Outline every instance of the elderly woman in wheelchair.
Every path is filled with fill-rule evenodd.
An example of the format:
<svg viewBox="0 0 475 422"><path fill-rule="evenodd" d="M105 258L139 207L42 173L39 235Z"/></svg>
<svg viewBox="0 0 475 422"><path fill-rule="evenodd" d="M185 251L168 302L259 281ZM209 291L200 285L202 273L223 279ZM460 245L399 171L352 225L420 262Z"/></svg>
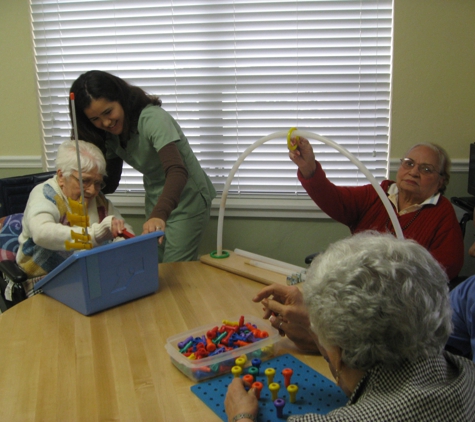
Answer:
<svg viewBox="0 0 475 422"><path fill-rule="evenodd" d="M4 219L0 234L0 261L10 261L14 259L28 279L22 284L27 295L33 294L33 284L55 268L75 251L66 245L72 245L77 234L83 234L83 227L70 220L73 213L68 198L81 202L80 177L77 161L76 142L67 141L59 146L56 161L56 175L42 183L35 186L31 192L24 213L9 216ZM90 143L78 141L79 153L81 160L81 172L84 194L84 201L88 217L87 233L90 237L90 244L94 247L111 242L125 230L133 232L131 227L125 223L120 213L100 191L104 185L103 178L106 174L106 162L100 149ZM12 284L22 280L16 271L5 292L6 299L10 300ZM2 272L7 272L2 262Z"/></svg>

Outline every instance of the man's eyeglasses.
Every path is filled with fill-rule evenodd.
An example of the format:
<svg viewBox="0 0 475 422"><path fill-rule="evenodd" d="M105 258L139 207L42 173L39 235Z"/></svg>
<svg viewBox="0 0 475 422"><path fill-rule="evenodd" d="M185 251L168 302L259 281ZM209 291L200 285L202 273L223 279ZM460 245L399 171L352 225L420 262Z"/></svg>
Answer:
<svg viewBox="0 0 475 422"><path fill-rule="evenodd" d="M84 189L88 189L92 184L96 190L102 190L106 185L104 181L102 180L96 180L85 178L83 178L83 185ZM79 184L79 178L72 174L69 176L73 177Z"/></svg>
<svg viewBox="0 0 475 422"><path fill-rule="evenodd" d="M423 164L416 164L412 159L408 158L404 158L400 160L401 164L401 165L404 169L411 170L417 166L419 172L424 175L428 175L437 174L441 175L442 174L438 172L433 165L429 164L421 163Z"/></svg>

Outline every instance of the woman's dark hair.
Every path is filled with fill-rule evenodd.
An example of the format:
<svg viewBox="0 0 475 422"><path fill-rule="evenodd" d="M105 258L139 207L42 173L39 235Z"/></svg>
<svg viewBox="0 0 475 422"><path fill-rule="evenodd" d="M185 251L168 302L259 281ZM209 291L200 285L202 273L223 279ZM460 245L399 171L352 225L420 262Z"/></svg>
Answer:
<svg viewBox="0 0 475 422"><path fill-rule="evenodd" d="M106 132L95 127L85 114L84 110L90 106L92 100L97 100L103 98L111 102L115 101L119 102L124 111L124 125L122 134L120 136L121 140L128 140L132 131L136 130L140 114L144 107L150 104L161 106L161 101L158 96L148 95L143 89L129 84L120 78L104 71L93 70L80 75L74 82L71 87L70 92L74 93L78 134L79 138L97 145L104 153ZM70 114L72 122L71 104L69 104Z"/></svg>

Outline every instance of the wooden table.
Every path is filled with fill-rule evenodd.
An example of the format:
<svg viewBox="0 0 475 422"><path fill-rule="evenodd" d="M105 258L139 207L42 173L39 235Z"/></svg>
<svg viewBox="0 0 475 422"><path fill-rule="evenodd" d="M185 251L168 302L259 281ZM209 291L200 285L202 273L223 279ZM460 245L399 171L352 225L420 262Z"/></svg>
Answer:
<svg viewBox="0 0 475 422"><path fill-rule="evenodd" d="M172 365L164 346L168 337L236 315L262 316L262 306L250 300L264 285L199 262L163 264L159 266L160 287L157 293L91 316L85 316L44 295L36 295L0 315L0 421L164 421L220 421L218 417L189 390L194 383ZM279 353L290 352L331 380L331 375L327 365L320 356L303 356L284 338Z"/></svg>

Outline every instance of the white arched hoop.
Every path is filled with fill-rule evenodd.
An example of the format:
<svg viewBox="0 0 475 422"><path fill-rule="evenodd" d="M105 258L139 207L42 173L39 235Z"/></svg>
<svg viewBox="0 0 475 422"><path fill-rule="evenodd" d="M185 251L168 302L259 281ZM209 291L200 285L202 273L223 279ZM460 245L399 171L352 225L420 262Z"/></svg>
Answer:
<svg viewBox="0 0 475 422"><path fill-rule="evenodd" d="M335 142L322 136L307 131L295 130L291 133L293 137L301 136L310 139L318 140L334 148L347 157L355 164L371 183L382 201L387 211L393 225L395 232L397 238L402 239L404 238L400 224L387 196L372 174L369 171L356 157ZM211 254L218 258L223 257L222 239L223 231L224 213L228 193L231 183L236 172L240 165L249 154L260 145L270 140L282 137L286 139L288 132L284 131L279 131L260 139L250 146L243 152L234 165L231 170L226 181L221 199L218 217L217 238L217 250Z"/></svg>

